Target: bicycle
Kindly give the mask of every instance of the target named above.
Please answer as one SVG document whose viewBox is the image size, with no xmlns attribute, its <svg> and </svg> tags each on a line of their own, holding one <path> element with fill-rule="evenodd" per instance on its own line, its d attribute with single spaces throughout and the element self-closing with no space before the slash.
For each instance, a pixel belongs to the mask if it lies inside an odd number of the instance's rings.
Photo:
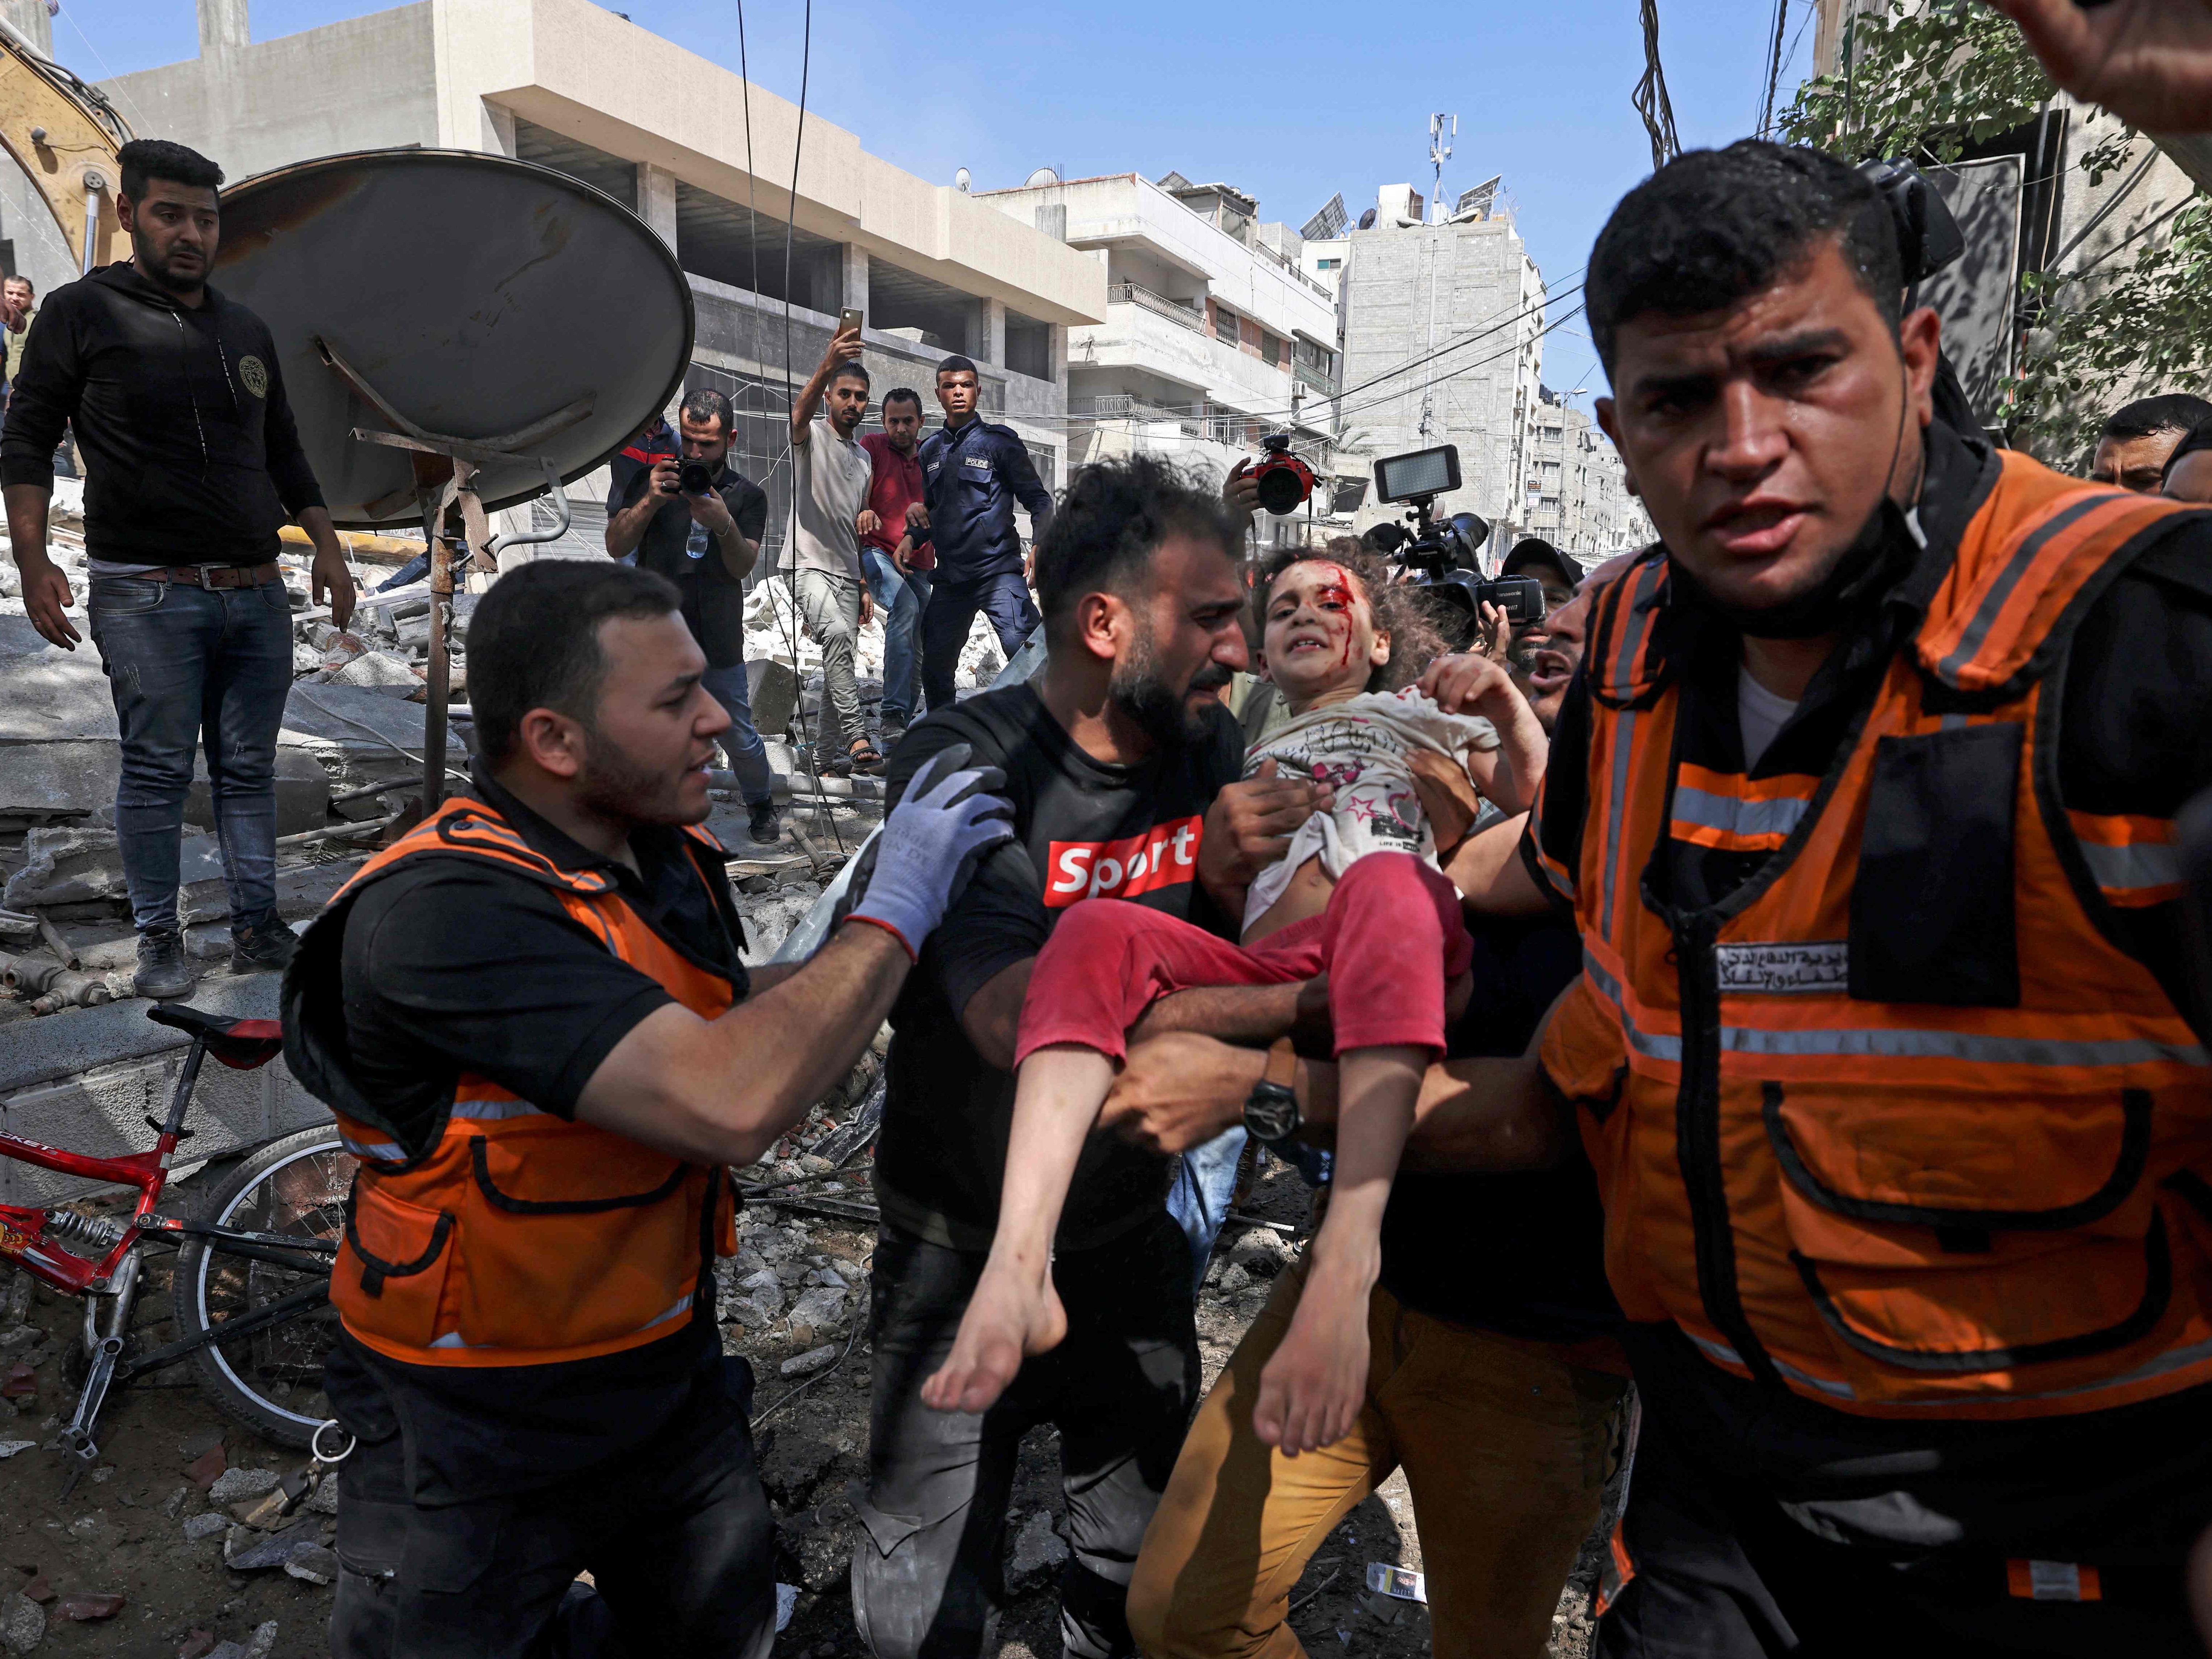
<svg viewBox="0 0 2212 1659">
<path fill-rule="evenodd" d="M 330 1413 L 319 1407 L 319 1376 L 336 1316 L 327 1291 L 356 1167 L 333 1123 L 296 1132 L 257 1147 L 216 1189 L 197 1219 L 161 1213 L 158 1206 L 187 1130 L 183 1124 L 205 1057 L 241 1071 L 267 1065 L 283 1048 L 278 1021 L 228 1018 L 179 1004 L 151 1006 L 148 1018 L 191 1036 L 165 1120 L 145 1119 L 158 1133 L 154 1150 L 114 1158 L 90 1156 L 0 1133 L 0 1157 L 61 1173 L 138 1188 L 138 1199 L 128 1224 L 56 1208 L 0 1205 L 0 1256 L 52 1288 L 84 1299 L 85 1379 L 59 1446 L 69 1462 L 64 1497 L 99 1457 L 94 1430 L 112 1388 L 188 1358 L 195 1362 L 204 1391 L 233 1419 L 286 1445 L 307 1449 Z M 177 1250 L 172 1296 L 179 1338 L 144 1353 L 126 1356 L 145 1251 L 156 1245 Z M 100 1253 L 94 1258 L 64 1247 L 72 1243 Z"/>
</svg>

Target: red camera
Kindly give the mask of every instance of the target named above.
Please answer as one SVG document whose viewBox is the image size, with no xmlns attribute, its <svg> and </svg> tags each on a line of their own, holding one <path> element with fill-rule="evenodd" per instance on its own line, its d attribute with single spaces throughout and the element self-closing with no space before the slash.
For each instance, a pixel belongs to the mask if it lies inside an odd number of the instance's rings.
<svg viewBox="0 0 2212 1659">
<path fill-rule="evenodd" d="M 1249 473 L 1256 483 L 1258 504 L 1268 513 L 1278 517 L 1291 514 L 1310 498 L 1316 482 L 1316 474 L 1307 464 L 1290 451 L 1290 437 L 1284 434 L 1272 434 L 1261 440 L 1266 456 Z"/>
</svg>

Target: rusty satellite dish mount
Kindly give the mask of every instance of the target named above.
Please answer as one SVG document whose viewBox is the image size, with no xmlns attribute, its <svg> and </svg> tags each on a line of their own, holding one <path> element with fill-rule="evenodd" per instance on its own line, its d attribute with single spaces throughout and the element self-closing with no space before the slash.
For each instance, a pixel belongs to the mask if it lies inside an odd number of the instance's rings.
<svg viewBox="0 0 2212 1659">
<path fill-rule="evenodd" d="M 417 520 L 429 540 L 432 599 L 422 811 L 432 811 L 444 795 L 451 608 L 457 541 L 469 568 L 490 573 L 501 548 L 558 538 L 571 521 L 563 484 L 605 463 L 678 392 L 690 359 L 695 319 L 690 286 L 667 244 L 621 202 L 561 172 L 500 155 L 407 148 L 322 157 L 255 177 L 225 191 L 216 286 L 269 323 L 300 434 L 339 526 L 370 530 Z M 551 530 L 493 537 L 489 513 L 550 493 L 557 517 Z"/>
</svg>

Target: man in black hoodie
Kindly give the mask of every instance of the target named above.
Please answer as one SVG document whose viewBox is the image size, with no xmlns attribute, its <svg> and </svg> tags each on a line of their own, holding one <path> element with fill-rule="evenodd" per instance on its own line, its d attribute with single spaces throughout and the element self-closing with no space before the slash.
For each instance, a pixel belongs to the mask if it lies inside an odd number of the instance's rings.
<svg viewBox="0 0 2212 1659">
<path fill-rule="evenodd" d="M 115 818 L 139 942 L 138 994 L 173 999 L 191 989 L 177 912 L 181 826 L 196 749 L 204 740 L 230 902 L 233 971 L 283 968 L 295 945 L 274 909 L 275 750 L 292 673 L 291 611 L 276 562 L 279 526 L 294 519 L 313 540 L 313 595 L 342 629 L 354 609 L 354 586 L 286 399 L 272 335 L 260 319 L 206 285 L 217 248 L 219 167 L 176 143 L 140 139 L 122 148 L 117 211 L 134 254 L 52 295 L 27 338 L 0 436 L 0 486 L 30 621 L 52 644 L 72 650 L 81 636 L 65 613 L 74 602 L 67 580 L 46 555 L 53 452 L 71 421 L 85 459 L 90 629 L 111 683 L 123 744 Z"/>
</svg>

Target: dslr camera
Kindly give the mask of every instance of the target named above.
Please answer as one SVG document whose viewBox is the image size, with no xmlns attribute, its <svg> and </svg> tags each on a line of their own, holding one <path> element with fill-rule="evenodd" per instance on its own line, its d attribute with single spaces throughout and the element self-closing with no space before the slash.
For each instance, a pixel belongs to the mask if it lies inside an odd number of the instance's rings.
<svg viewBox="0 0 2212 1659">
<path fill-rule="evenodd" d="M 1454 647 L 1464 647 L 1479 632 L 1482 605 L 1495 605 L 1514 625 L 1541 620 L 1546 608 L 1540 585 L 1532 578 L 1512 576 L 1487 581 L 1480 575 L 1480 553 L 1491 534 L 1490 522 L 1472 513 L 1459 513 L 1439 521 L 1433 517 L 1435 498 L 1461 487 L 1457 447 L 1449 444 L 1376 459 L 1374 467 L 1378 500 L 1412 507 L 1405 520 L 1413 528 L 1389 522 L 1372 526 L 1364 537 L 1372 549 L 1405 566 L 1407 582 L 1429 587 L 1440 604 L 1437 620 L 1449 629 L 1456 623 Z"/>
<path fill-rule="evenodd" d="M 685 495 L 703 495 L 713 492 L 714 477 L 719 466 L 715 464 L 696 459 L 678 459 L 678 490 Z"/>
<path fill-rule="evenodd" d="M 1287 434 L 1269 434 L 1261 440 L 1266 456 L 1248 474 L 1256 482 L 1259 506 L 1273 516 L 1281 517 L 1292 514 L 1309 499 L 1316 483 L 1316 474 L 1306 463 L 1290 451 L 1291 439 Z"/>
</svg>

